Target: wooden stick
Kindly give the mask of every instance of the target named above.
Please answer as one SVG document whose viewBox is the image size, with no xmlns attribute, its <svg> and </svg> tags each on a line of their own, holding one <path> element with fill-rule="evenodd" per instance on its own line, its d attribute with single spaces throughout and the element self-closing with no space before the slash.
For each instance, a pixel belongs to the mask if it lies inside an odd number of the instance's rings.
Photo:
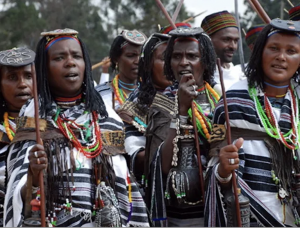
<svg viewBox="0 0 300 228">
<path fill-rule="evenodd" d="M 37 89 L 37 83 L 35 67 L 34 63 L 31 64 L 31 68 L 33 83 L 33 90 L 34 104 L 35 116 L 36 136 L 36 142 L 41 145 L 43 145 L 43 143 L 40 136 L 39 115 L 39 103 Z M 46 226 L 45 217 L 45 201 L 44 182 L 44 175 L 43 171 L 40 171 L 39 176 L 40 193 L 41 211 L 41 226 L 44 227 Z"/>
<path fill-rule="evenodd" d="M 221 62 L 219 58 L 217 58 L 217 63 L 219 74 L 222 89 L 222 93 L 224 104 L 224 108 L 226 120 L 226 130 L 227 140 L 227 144 L 230 145 L 232 144 L 231 137 L 231 130 L 230 126 L 228 108 L 227 103 L 226 94 L 223 77 L 223 74 L 221 66 Z M 235 200 L 236 208 L 236 215 L 238 227 L 242 227 L 241 220 L 240 208 L 239 203 L 236 177 L 235 172 L 233 169 L 232 174 L 232 183 L 234 191 Z"/>
<path fill-rule="evenodd" d="M 172 20 L 168 13 L 163 5 L 160 0 L 155 0 L 158 6 L 161 10 L 165 16 L 172 27 L 174 29 L 176 29 L 176 26 Z"/>
<path fill-rule="evenodd" d="M 238 43 L 240 44 L 238 45 L 239 51 L 239 56 L 241 67 L 242 72 L 245 73 L 245 64 L 244 57 L 242 36 L 241 31 L 241 27 L 239 19 L 238 4 L 238 0 L 235 0 L 235 9 L 236 21 L 238 25 L 238 29 L 239 37 L 240 37 Z"/>
<path fill-rule="evenodd" d="M 205 13 L 206 12 L 208 11 L 206 10 L 198 14 L 187 19 L 181 22 L 184 23 L 188 23 L 188 22 L 193 20 L 197 17 Z"/>
<path fill-rule="evenodd" d="M 272 21 L 271 20 L 263 8 L 258 1 L 259 0 L 248 0 L 248 1 L 252 8 L 256 11 L 258 15 L 264 22 L 264 23 L 268 24 Z"/>
<path fill-rule="evenodd" d="M 245 32 L 244 28 L 242 28 L 243 33 L 246 37 L 246 30 Z"/>
<path fill-rule="evenodd" d="M 93 70 L 111 61 L 110 60 L 109 58 L 108 60 L 99 62 L 100 63 L 95 64 L 92 66 L 92 70 Z"/>
<path fill-rule="evenodd" d="M 202 202 L 204 203 L 205 192 L 204 187 L 204 182 L 202 166 L 201 159 L 201 155 L 199 143 L 198 132 L 196 121 L 196 116 L 195 112 L 196 106 L 193 101 L 191 103 L 192 115 L 193 129 L 194 127 L 195 140 L 197 156 L 197 158 L 199 169 L 198 167 L 199 173 L 200 185 L 202 196 Z"/>
<path fill-rule="evenodd" d="M 289 11 L 285 8 L 284 7 L 284 11 L 289 14 Z"/>
<path fill-rule="evenodd" d="M 178 4 L 174 13 L 172 17 L 172 20 L 175 24 L 176 22 L 176 18 L 177 20 L 178 15 L 183 4 L 184 0 L 180 0 L 179 4 Z"/>
<path fill-rule="evenodd" d="M 294 6 L 290 1 L 291 0 L 287 0 L 288 2 L 291 6 L 291 7 L 295 7 Z"/>
</svg>

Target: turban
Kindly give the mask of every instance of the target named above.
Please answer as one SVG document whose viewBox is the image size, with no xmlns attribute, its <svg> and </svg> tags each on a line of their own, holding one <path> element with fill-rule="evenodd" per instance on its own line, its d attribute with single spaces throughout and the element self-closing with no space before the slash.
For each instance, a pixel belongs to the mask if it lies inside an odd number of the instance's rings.
<svg viewBox="0 0 300 228">
<path fill-rule="evenodd" d="M 294 7 L 289 10 L 289 20 L 298 21 L 300 20 L 300 5 L 298 5 Z"/>
</svg>

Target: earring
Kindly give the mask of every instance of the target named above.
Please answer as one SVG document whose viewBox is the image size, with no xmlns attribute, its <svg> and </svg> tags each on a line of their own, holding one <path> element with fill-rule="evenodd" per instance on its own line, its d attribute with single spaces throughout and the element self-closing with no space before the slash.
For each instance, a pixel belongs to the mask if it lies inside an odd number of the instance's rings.
<svg viewBox="0 0 300 228">
<path fill-rule="evenodd" d="M 120 70 L 118 68 L 118 63 L 116 63 L 116 68 L 115 66 L 116 71 Z"/>
</svg>

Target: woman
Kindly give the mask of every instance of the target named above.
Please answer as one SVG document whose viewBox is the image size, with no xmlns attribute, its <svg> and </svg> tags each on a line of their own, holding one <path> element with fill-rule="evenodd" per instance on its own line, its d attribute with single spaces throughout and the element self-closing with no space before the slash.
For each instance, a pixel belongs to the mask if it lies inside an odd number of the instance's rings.
<svg viewBox="0 0 300 228">
<path fill-rule="evenodd" d="M 141 57 L 139 61 L 138 76 L 139 74 L 139 87 L 131 94 L 129 98 L 117 112 L 124 122 L 125 126 L 125 150 L 130 156 L 130 168 L 142 185 L 145 183 L 144 167 L 145 149 L 146 140 L 144 135 L 147 124 L 147 115 L 156 92 L 161 92 L 173 82 L 167 80 L 164 74 L 164 55 L 168 40 L 170 35 L 156 33 L 151 35 L 143 47 Z"/>
<path fill-rule="evenodd" d="M 16 130 L 16 122 L 15 120 L 18 115 L 21 108 L 26 102 L 26 101 L 32 97 L 32 79 L 31 64 L 34 62 L 35 54 L 32 50 L 25 48 L 14 48 L 14 49 L 2 51 L 0 53 L 0 102 L 1 106 L 0 113 L 0 182 L 0 225 L 3 226 L 3 210 L 4 198 L 6 190 L 6 161 L 9 143 L 13 140 Z"/>
<path fill-rule="evenodd" d="M 46 198 L 47 220 L 54 226 L 148 226 L 146 210 L 141 196 L 127 169 L 126 162 L 122 155 L 124 137 L 122 121 L 110 107 L 105 105 L 99 93 L 94 89 L 93 84 L 90 61 L 85 45 L 77 36 L 77 32 L 70 29 L 65 29 L 42 33 L 43 37 L 38 43 L 36 61 L 36 70 L 38 77 L 38 87 L 40 99 L 40 128 L 44 146 L 35 143 L 34 126 L 31 122 L 34 115 L 33 101 L 29 103 L 21 114 L 23 118 L 20 121 L 18 131 L 13 142 L 8 159 L 9 180 L 8 185 L 9 195 L 6 196 L 4 217 L 6 226 L 19 226 L 22 221 L 21 215 L 24 203 L 26 190 L 30 192 L 30 182 L 32 182 L 32 193 L 36 193 L 39 185 L 38 178 L 39 171 L 47 170 L 46 182 L 47 186 Z M 24 214 L 27 215 L 26 206 Z"/>
<path fill-rule="evenodd" d="M 232 171 L 236 169 L 239 176 L 238 183 L 244 196 L 249 197 L 252 218 L 255 226 L 261 225 L 266 226 L 288 226 L 299 225 L 299 178 L 300 167 L 299 162 L 299 85 L 296 78 L 298 69 L 300 65 L 300 55 L 299 22 L 292 22 L 275 19 L 264 28 L 256 41 L 246 72 L 247 79 L 236 84 L 227 93 L 227 101 L 232 135 L 233 145 L 224 146 L 225 137 L 220 134 L 223 130 L 216 130 L 218 137 L 212 145 L 210 155 L 214 157 L 210 159 L 207 175 L 207 187 L 205 216 L 207 226 L 226 226 L 227 221 L 224 212 L 224 204 L 220 201 L 221 195 L 225 196 L 224 203 L 228 194 L 232 195 L 231 186 Z M 222 99 L 215 110 L 214 123 L 221 126 L 225 124 L 224 104 Z"/>
<path fill-rule="evenodd" d="M 209 37 L 199 28 L 179 28 L 170 32 L 171 37 L 166 48 L 165 59 L 165 71 L 167 79 L 174 81 L 173 85 L 166 88 L 162 95 L 157 93 L 153 101 L 148 115 L 149 123 L 146 132 L 147 139 L 146 148 L 146 155 L 149 157 L 147 167 L 151 167 L 151 172 L 148 178 L 149 186 L 146 193 L 146 198 L 152 219 L 156 226 L 163 226 L 167 219 L 169 226 L 201 226 L 203 207 L 201 200 L 198 165 L 196 160 L 195 144 L 193 140 L 194 134 L 191 124 L 191 102 L 198 106 L 196 111 L 202 120 L 198 120 L 198 130 L 201 137 L 201 152 L 204 156 L 208 148 L 207 137 L 209 137 L 210 127 L 209 121 L 210 114 L 219 98 L 209 85 L 212 79 L 215 68 L 215 56 L 213 47 Z M 203 118 L 205 119 L 205 124 L 201 125 Z M 181 157 L 184 152 L 186 157 Z M 175 179 L 179 181 L 175 185 Z M 165 205 L 165 197 L 167 206 Z"/>
<path fill-rule="evenodd" d="M 117 73 L 112 82 L 111 85 L 101 85 L 103 91 L 101 94 L 106 104 L 106 105 L 110 105 L 113 109 L 117 110 L 125 101 L 129 97 L 130 93 L 134 91 L 137 86 L 138 70 L 138 64 L 142 45 L 144 44 L 147 38 L 144 34 L 136 30 L 131 31 L 127 30 L 123 30 L 120 35 L 115 38 L 111 46 L 110 52 L 111 66 L 113 71 Z"/>
</svg>

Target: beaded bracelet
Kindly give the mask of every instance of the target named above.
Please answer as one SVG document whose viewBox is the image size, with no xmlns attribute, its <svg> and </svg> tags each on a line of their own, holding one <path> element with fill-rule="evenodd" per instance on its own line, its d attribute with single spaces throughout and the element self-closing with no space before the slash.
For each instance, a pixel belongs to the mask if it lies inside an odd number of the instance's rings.
<svg viewBox="0 0 300 228">
<path fill-rule="evenodd" d="M 176 129 L 176 119 L 172 119 L 170 123 L 170 128 L 172 129 Z"/>
<path fill-rule="evenodd" d="M 231 181 L 232 175 L 231 173 L 228 177 L 224 178 L 221 177 L 218 172 L 218 168 L 220 163 L 218 163 L 215 168 L 215 175 L 218 181 L 221 183 L 226 184 L 224 183 L 229 183 Z"/>
<path fill-rule="evenodd" d="M 39 187 L 32 186 L 32 194 L 36 194 L 39 188 Z"/>
<path fill-rule="evenodd" d="M 187 124 L 188 120 L 188 116 L 179 115 L 180 124 Z"/>
</svg>

